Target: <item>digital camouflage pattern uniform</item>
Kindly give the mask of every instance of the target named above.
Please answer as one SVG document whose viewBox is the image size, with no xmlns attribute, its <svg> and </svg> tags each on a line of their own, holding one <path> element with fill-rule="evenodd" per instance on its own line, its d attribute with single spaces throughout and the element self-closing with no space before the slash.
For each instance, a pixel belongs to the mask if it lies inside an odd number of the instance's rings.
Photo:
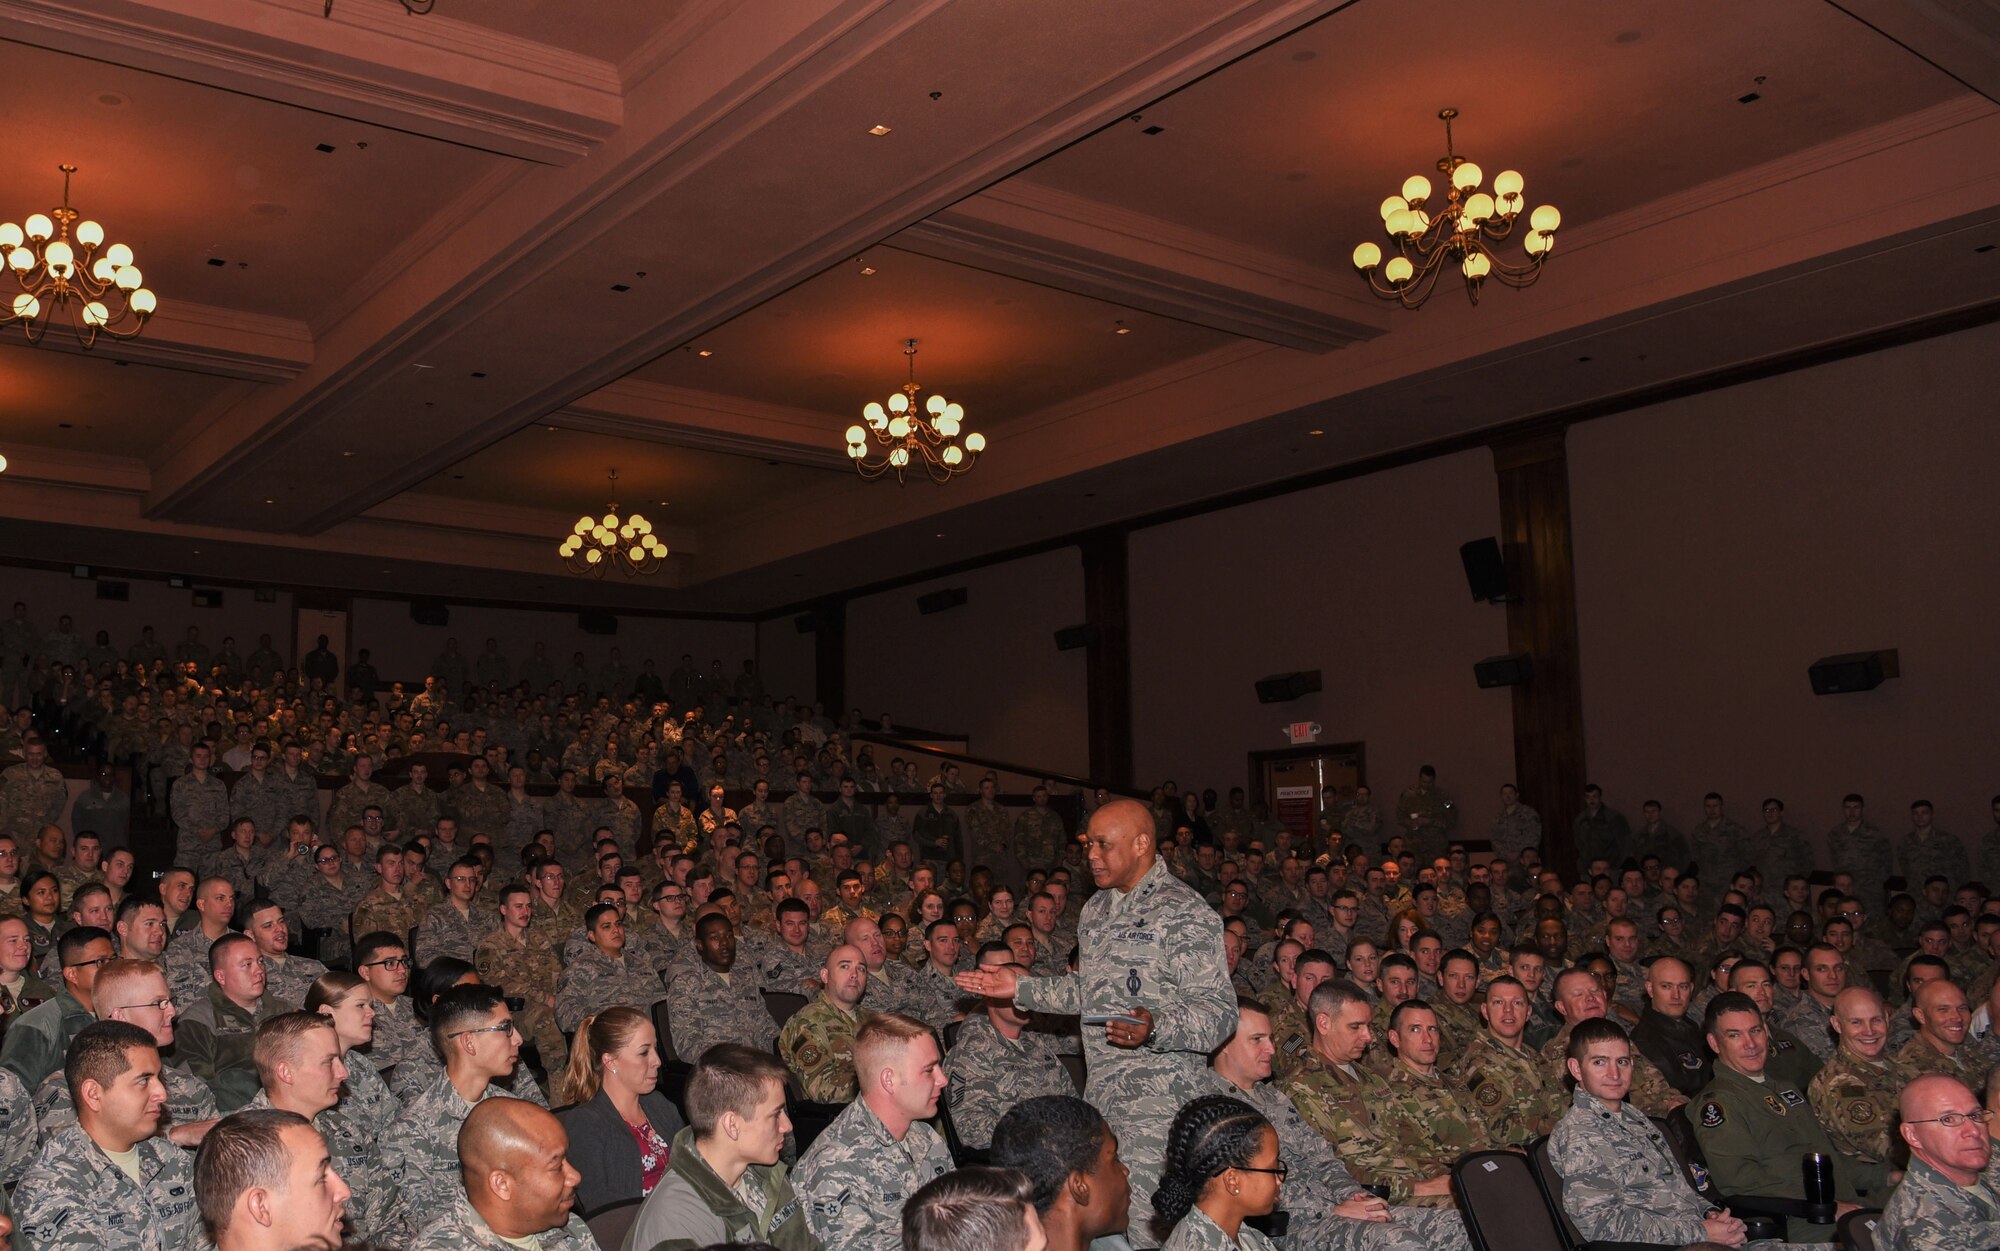
<svg viewBox="0 0 2000 1251">
<path fill-rule="evenodd" d="M 506 995 L 523 999 L 526 1006 L 514 1015 L 524 1037 L 536 1046 L 545 1070 L 554 1075 L 567 1065 L 568 1047 L 554 1006 L 562 963 L 545 936 L 530 927 L 519 942 L 503 925 L 484 937 L 475 952 L 474 965 L 483 983 L 501 988 Z M 609 998 L 598 1005 L 605 1006 L 623 1001 Z"/>
<path fill-rule="evenodd" d="M 378 1144 L 379 1175 L 398 1190 L 398 1207 L 385 1218 L 392 1224 L 408 1228 L 421 1224 L 424 1214 L 447 1210 L 463 1196 L 457 1141 L 459 1130 L 474 1106 L 461 1097 L 441 1067 L 435 1079 L 403 1109 L 403 1115 L 381 1134 Z M 489 1083 L 478 1100 L 509 1096 L 509 1091 Z"/>
<path fill-rule="evenodd" d="M 1016 815 L 1014 826 L 1015 853 L 1024 869 L 1051 868 L 1059 863 L 1067 836 L 1061 816 L 1050 808 L 1031 805 Z"/>
<path fill-rule="evenodd" d="M 140 1181 L 136 1182 L 75 1124 L 48 1139 L 14 1193 L 12 1206 L 17 1232 L 34 1251 L 178 1251 L 196 1246 L 198 1219 L 193 1183 L 193 1155 L 157 1136 L 136 1144 Z"/>
<path fill-rule="evenodd" d="M 503 1238 L 492 1230 L 461 1192 L 406 1245 L 410 1251 L 519 1251 L 520 1242 Z M 564 1225 L 533 1235 L 539 1251 L 601 1251 L 579 1213 L 572 1209 Z M 602 1251 L 619 1251 L 615 1247 Z"/>
<path fill-rule="evenodd" d="M 791 1176 L 792 1184 L 805 1206 L 811 1229 L 824 1246 L 840 1251 L 902 1251 L 902 1207 L 921 1187 L 955 1167 L 942 1137 L 924 1121 L 911 1124 L 901 1143 L 896 1142 L 865 1101 L 857 1099 L 835 1118 L 810 1147 Z"/>
<path fill-rule="evenodd" d="M 1661 1130 L 1645 1114 L 1625 1101 L 1614 1114 L 1580 1088 L 1574 1092 L 1570 1108 L 1552 1132 L 1548 1146 L 1550 1163 L 1563 1179 L 1563 1207 L 1585 1240 L 1660 1244 L 1678 1246 L 1707 1241 L 1704 1220 L 1713 1207 L 1689 1185 Z"/>
<path fill-rule="evenodd" d="M 318 960 L 298 955 L 287 955 L 281 960 L 267 955 L 262 958 L 266 976 L 266 999 L 274 998 L 295 1007 L 304 1003 L 314 981 L 327 972 L 327 965 Z"/>
<path fill-rule="evenodd" d="M 1924 1161 L 1913 1156 L 1905 1176 L 1886 1205 L 1875 1232 L 1876 1246 L 1883 1251 L 1984 1251 L 2000 1244 L 2000 1157 L 1983 1172 L 1971 1187 L 1961 1187 Z"/>
<path fill-rule="evenodd" d="M 1675 1089 L 1652 1061 L 1635 1051 L 1633 1055 L 1632 1077 L 1628 1100 L 1649 1116 L 1665 1116 L 1675 1107 L 1687 1101 L 1687 1097 Z M 1557 1035 L 1542 1047 L 1539 1054 L 1551 1081 L 1560 1089 L 1566 1072 L 1565 1063 L 1570 1027 L 1566 1025 Z"/>
<path fill-rule="evenodd" d="M 343 1102 L 310 1118 L 312 1124 L 327 1142 L 333 1168 L 353 1191 L 343 1208 L 357 1238 L 383 1241 L 401 1235 L 401 1229 L 393 1224 L 402 1212 L 398 1188 L 384 1175 L 376 1149 L 376 1139 L 353 1124 L 353 1115 Z M 261 1089 L 244 1110 L 272 1108 L 266 1092 Z"/>
<path fill-rule="evenodd" d="M 447 899 L 429 908 L 418 928 L 414 957 L 419 965 L 427 964 L 441 956 L 450 956 L 472 964 L 480 941 L 498 925 L 498 916 L 474 903 L 462 914 L 451 899 Z"/>
<path fill-rule="evenodd" d="M 612 1005 L 627 1005 L 648 1013 L 654 1003 L 664 996 L 661 984 L 647 962 L 639 954 L 623 954 L 615 960 L 587 941 L 557 978 L 555 1015 L 558 1026 L 573 1033 L 585 1016 Z"/>
<path fill-rule="evenodd" d="M 199 779 L 189 772 L 176 778 L 171 782 L 170 809 L 176 833 L 176 863 L 197 864 L 201 855 L 214 848 L 229 823 L 230 806 L 227 789 L 220 779 L 211 774 Z M 211 837 L 204 839 L 199 835 L 203 829 L 211 831 Z"/>
<path fill-rule="evenodd" d="M 1240 1225 L 1234 1240 L 1223 1231 L 1198 1207 L 1193 1207 L 1172 1229 L 1164 1244 L 1166 1251 L 1273 1251 L 1273 1242 L 1249 1224 Z"/>
<path fill-rule="evenodd" d="M 1157 858 L 1132 890 L 1101 889 L 1083 905 L 1078 925 L 1079 969 L 1075 974 L 1021 980 L 1015 1002 L 1026 1010 L 1065 1016 L 1119 1012 L 1141 1005 L 1153 1013 L 1153 1031 L 1144 1045 L 1131 1049 L 1111 1047 L 1103 1027 L 1082 1030 L 1088 1080 L 1085 1098 L 1102 1111 L 1118 1137 L 1132 1176 L 1128 1236 L 1137 1245 L 1150 1244 L 1151 1195 L 1158 1183 L 1168 1132 L 1178 1109 L 1204 1089 L 1207 1056 L 1236 1030 L 1237 1012 L 1223 949 L 1221 922 L 1214 910 Z"/>
<path fill-rule="evenodd" d="M 39 1144 L 47 1135 L 40 1128 L 40 1118 L 27 1089 L 11 1070 L 0 1068 L 0 1185 L 12 1190 L 33 1162 Z"/>
<path fill-rule="evenodd" d="M 945 1060 L 949 1083 L 944 1093 L 955 1134 L 963 1146 L 982 1150 L 989 1147 L 996 1122 L 1017 1103 L 1042 1095 L 1077 1095 L 1076 1087 L 1062 1061 L 1055 1037 L 1032 1029 L 1023 1029 L 1015 1039 L 1006 1038 L 985 1015 L 975 1015 L 964 1021 Z"/>
<path fill-rule="evenodd" d="M 23 850 L 24 861 L 33 845 L 35 834 L 44 826 L 57 823 L 67 799 L 67 787 L 59 770 L 47 763 L 37 769 L 22 761 L 0 771 L 0 832 L 12 836 Z"/>
<path fill-rule="evenodd" d="M 160 1077 L 168 1095 L 161 1132 L 173 1125 L 193 1124 L 217 1118 L 221 1115 L 209 1086 L 184 1066 L 170 1061 L 163 1061 Z M 42 1142 L 57 1132 L 76 1123 L 75 1109 L 63 1070 L 57 1070 L 45 1078 L 34 1094 L 34 1125 Z M 0 1079 L 0 1098 L 4 1098 L 6 1082 Z M 4 1166 L 0 1166 L 0 1180 L 6 1180 Z"/>
<path fill-rule="evenodd" d="M 1550 1073 L 1538 1054 L 1524 1046 L 1509 1046 L 1487 1032 L 1474 1037 L 1451 1069 L 1452 1084 L 1467 1092 L 1468 1099 L 1483 1123 L 1489 1140 L 1496 1146 L 1525 1146 L 1534 1138 L 1552 1131 L 1566 1104 L 1562 1085 L 1552 1082 Z"/>
<path fill-rule="evenodd" d="M 1279 1203 L 1292 1217 L 1288 1234 L 1274 1241 L 1281 1251 L 1465 1251 L 1469 1244 L 1463 1224 L 1454 1211 L 1393 1205 L 1388 1222 L 1363 1221 L 1334 1215 L 1333 1208 L 1360 1193 L 1362 1189 L 1331 1144 L 1302 1117 L 1288 1096 L 1273 1082 L 1258 1083 L 1246 1092 L 1209 1070 L 1211 1091 L 1247 1102 L 1270 1121 L 1278 1137 L 1281 1157 L 1290 1167 Z"/>
<path fill-rule="evenodd" d="M 806 1100 L 824 1103 L 848 1103 L 857 1095 L 857 1080 L 851 1056 L 856 1034 L 867 1014 L 864 1008 L 850 1014 L 823 993 L 792 1015 L 777 1035 L 778 1052 L 799 1082 Z"/>
<path fill-rule="evenodd" d="M 668 985 L 666 997 L 675 1053 L 690 1064 L 712 1045 L 728 1042 L 742 1043 L 768 1052 L 776 1036 L 776 1025 L 763 1003 L 756 968 L 741 961 L 725 976 L 698 960 L 675 975 Z"/>
</svg>

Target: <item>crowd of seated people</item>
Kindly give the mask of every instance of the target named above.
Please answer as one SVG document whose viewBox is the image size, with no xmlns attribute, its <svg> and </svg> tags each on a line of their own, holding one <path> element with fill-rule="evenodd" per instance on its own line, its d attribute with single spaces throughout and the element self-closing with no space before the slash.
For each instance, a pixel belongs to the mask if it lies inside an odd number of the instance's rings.
<svg viewBox="0 0 2000 1251">
<path fill-rule="evenodd" d="M 598 1218 L 622 1211 L 635 1251 L 763 1242 L 785 1251 L 1090 1245 L 1366 1251 L 1468 1246 L 1450 1175 L 1468 1152 L 1544 1150 L 1571 1220 L 1588 1240 L 1742 1245 L 1754 1229 L 1727 1199 L 1803 1202 L 1802 1154 L 1830 1159 L 1836 1212 L 1882 1208 L 1880 1236 L 1899 1248 L 1973 1248 L 2000 1244 L 2000 1184 L 1987 1131 L 2000 1100 L 2000 906 L 1984 885 L 2000 834 L 1968 847 L 1918 801 L 1899 839 L 1870 826 L 1858 795 L 1819 850 L 1768 800 L 1756 834 L 1733 824 L 1719 795 L 1685 834 L 1652 802 L 1630 823 L 1593 787 L 1571 832 L 1575 863 L 1544 864 L 1539 817 L 1504 787 L 1485 840 L 1468 848 L 1458 806 L 1426 768 L 1385 816 L 1364 786 L 1324 794 L 1311 828 L 1289 828 L 1243 798 L 1157 788 L 1149 843 L 1222 921 L 1215 961 L 1238 993 L 1235 1031 L 1208 1059 L 1211 1091 L 1181 1107 L 1162 1143 L 1120 1143 L 1079 1077 L 1082 1023 L 965 990 L 969 969 L 1059 979 L 1077 967 L 1096 865 L 1043 786 L 1028 804 L 1000 804 L 994 778 L 920 777 L 810 709 L 766 700 L 751 671 L 570 666 L 446 652 L 410 691 L 312 656 L 287 673 L 270 650 L 83 646 L 68 624 L 33 636 L 17 610 L 0 689 L 13 700 L 0 793 L 0 1187 L 25 1246 L 586 1248 Z M 171 868 L 135 884 L 135 830 L 86 826 L 103 808 L 49 806 L 49 759 L 90 751 L 131 772 L 139 829 L 172 843 Z M 1127 1166 L 1143 1150 L 1152 1226 L 1129 1228 Z M 1786 1240 L 1826 1242 L 1833 1226 L 1793 1214 Z M 1709 1191 L 1683 1165 L 1704 1157 Z"/>
</svg>

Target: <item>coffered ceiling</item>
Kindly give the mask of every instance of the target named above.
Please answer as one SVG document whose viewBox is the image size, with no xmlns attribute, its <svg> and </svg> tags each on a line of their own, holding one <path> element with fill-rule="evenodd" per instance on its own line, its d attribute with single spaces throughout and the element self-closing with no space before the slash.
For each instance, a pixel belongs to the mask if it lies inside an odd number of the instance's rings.
<svg viewBox="0 0 2000 1251">
<path fill-rule="evenodd" d="M 133 247 L 163 310 L 141 338 L 78 352 L 0 332 L 0 533 L 20 555 L 363 589 L 746 613 L 1379 455 L 2000 301 L 2000 187 L 2000 49 L 1946 0 L 1694 0 L 1670 6 L 1441 0 L 1418 13 L 1385 0 L 809 0 L 782 6 L 743 0 L 443 0 L 424 18 L 374 0 L 238 0 L 225 18 L 207 0 L 0 0 L 0 106 L 10 121 L 0 218 L 46 209 L 60 193 L 58 162 L 80 165 L 73 201 Z M 1416 313 L 1375 302 L 1345 258 L 1378 229 L 1375 204 L 1442 153 L 1439 107 L 1459 108 L 1458 151 L 1562 207 L 1565 225 L 1544 281 L 1470 305 L 1449 287 Z M 839 447 L 860 406 L 899 385 L 914 336 L 919 381 L 960 401 L 994 445 L 971 474 L 946 486 L 858 481 Z M 676 549 L 663 574 L 631 584 L 563 575 L 552 549 L 580 513 L 601 507 L 615 466 L 621 503 L 647 510 Z"/>
</svg>

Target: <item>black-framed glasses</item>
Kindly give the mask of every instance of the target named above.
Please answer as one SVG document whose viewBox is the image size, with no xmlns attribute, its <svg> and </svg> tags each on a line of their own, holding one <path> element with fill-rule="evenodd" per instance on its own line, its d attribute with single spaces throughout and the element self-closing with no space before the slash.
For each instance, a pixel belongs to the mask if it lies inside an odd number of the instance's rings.
<svg viewBox="0 0 2000 1251">
<path fill-rule="evenodd" d="M 447 1039 L 490 1033 L 518 1033 L 517 1026 L 511 1018 L 509 1020 L 489 1026 L 457 1031 L 447 1035 Z"/>
<path fill-rule="evenodd" d="M 84 969 L 99 966 L 118 958 L 114 955 L 81 961 L 61 966 L 65 969 Z"/>
<path fill-rule="evenodd" d="M 117 1011 L 134 1010 L 142 1008 L 147 1008 L 164 1012 L 173 1006 L 173 1001 L 170 995 L 156 1000 L 146 1001 L 125 1005 L 112 1010 Z"/>
<path fill-rule="evenodd" d="M 316 863 L 322 865 L 339 863 L 340 857 L 338 853 L 330 855 L 323 855 L 316 857 Z"/>
<path fill-rule="evenodd" d="M 1244 1165 L 1232 1166 L 1234 1170 L 1240 1172 L 1273 1175 L 1283 1180 L 1289 1173 L 1289 1166 L 1281 1160 L 1276 1166 L 1268 1168 L 1263 1168 Z"/>
<path fill-rule="evenodd" d="M 1978 1121 L 1981 1125 L 1991 1121 L 1995 1114 L 1991 1109 L 1979 1108 L 1968 1112 L 1948 1111 L 1935 1118 L 1904 1120 L 1905 1125 L 1934 1123 L 1953 1129 L 1963 1126 L 1969 1121 Z"/>
<path fill-rule="evenodd" d="M 382 959 L 362 963 L 359 967 L 381 967 L 391 970 L 398 970 L 410 968 L 413 962 L 407 957 L 387 957 Z"/>
</svg>

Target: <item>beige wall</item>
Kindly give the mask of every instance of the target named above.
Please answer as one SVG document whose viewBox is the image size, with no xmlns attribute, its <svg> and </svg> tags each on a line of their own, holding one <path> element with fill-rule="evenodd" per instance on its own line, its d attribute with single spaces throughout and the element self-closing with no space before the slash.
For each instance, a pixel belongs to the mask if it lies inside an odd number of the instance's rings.
<svg viewBox="0 0 2000 1251">
<path fill-rule="evenodd" d="M 1246 784 L 1246 751 L 1286 747 L 1283 727 L 1294 720 L 1318 720 L 1324 742 L 1365 741 L 1370 781 L 1388 799 L 1430 762 L 1481 836 L 1498 785 L 1513 772 L 1509 693 L 1476 688 L 1473 662 L 1505 650 L 1504 609 L 1471 601 L 1457 553 L 1460 542 L 1497 533 L 1498 507 L 1490 455 L 1481 451 L 1454 455 L 1136 532 L 1131 539 L 1135 767 L 1142 784 L 1172 777 L 1184 787 Z M 1322 669 L 1323 691 L 1288 704 L 1258 704 L 1253 683 L 1274 673 Z"/>
<path fill-rule="evenodd" d="M 1081 774 L 1088 768 L 1084 651 L 1057 651 L 1053 632 L 1084 621 L 1081 560 L 1076 548 L 1065 548 L 969 573 L 857 599 L 846 610 L 847 703 L 872 719 L 887 710 L 900 722 L 938 731 L 966 734 L 971 753 L 1051 771 Z M 940 614 L 919 614 L 916 599 L 935 589 L 966 586 L 968 603 Z"/>
<path fill-rule="evenodd" d="M 249 588 L 226 588 L 222 608 L 194 608 L 191 589 L 170 587 L 166 582 L 129 578 L 129 601 L 98 601 L 95 580 L 76 578 L 65 572 L 0 567 L 0 613 L 10 614 L 13 601 L 26 601 L 31 619 L 42 632 L 54 631 L 62 614 L 69 614 L 88 645 L 99 628 L 109 631 L 112 644 L 122 656 L 138 638 L 142 627 L 150 624 L 169 655 L 191 625 L 200 627 L 202 641 L 212 650 L 218 649 L 224 636 L 234 636 L 239 653 L 246 656 L 257 647 L 257 635 L 268 632 L 281 655 L 290 647 L 293 613 L 291 595 L 281 592 L 275 603 L 259 603 Z"/>
<path fill-rule="evenodd" d="M 1973 837 L 1990 828 L 1989 799 L 2000 786 L 1992 749 L 2000 724 L 2000 597 L 1998 593 L 2000 429 L 1992 398 L 2000 389 L 2000 327 L 1989 326 L 1591 422 L 1570 432 L 1570 457 L 1589 768 L 1616 806 L 1635 813 L 1644 797 L 1658 797 L 1684 829 L 1708 789 L 1724 793 L 1737 820 L 1754 826 L 1762 796 L 1783 797 L 1791 821 L 1818 840 L 1837 818 L 1843 792 L 1864 792 L 1875 822 L 1895 834 L 1907 829 L 1907 802 L 1931 797 L 1940 826 Z M 1819 656 L 1882 647 L 1900 648 L 1903 676 L 1870 693 L 1814 697 L 1805 670 Z"/>
<path fill-rule="evenodd" d="M 766 691 L 774 698 L 784 698 L 809 703 L 814 700 L 816 675 L 815 635 L 798 633 L 795 623 L 796 613 L 757 622 L 756 631 L 757 658 Z"/>
</svg>

